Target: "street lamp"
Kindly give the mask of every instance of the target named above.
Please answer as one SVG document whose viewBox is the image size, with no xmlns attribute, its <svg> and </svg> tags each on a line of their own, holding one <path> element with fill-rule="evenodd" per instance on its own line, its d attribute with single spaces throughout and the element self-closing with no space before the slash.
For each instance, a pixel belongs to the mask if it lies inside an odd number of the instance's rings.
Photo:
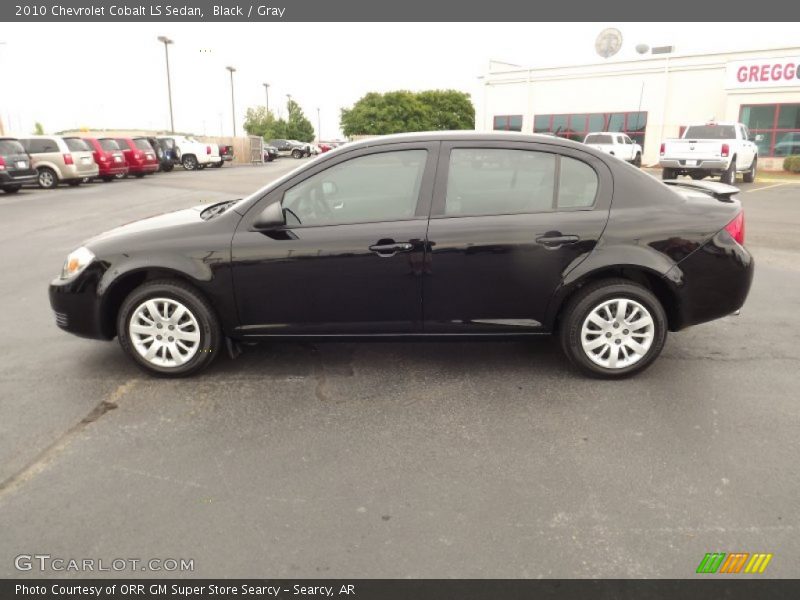
<svg viewBox="0 0 800 600">
<path fill-rule="evenodd" d="M 231 90 L 232 113 L 233 131 L 233 137 L 236 138 L 236 126 L 235 111 L 234 94 L 233 77 L 233 73 L 237 70 L 231 66 L 227 66 L 226 69 L 230 72 Z"/>
<path fill-rule="evenodd" d="M 268 90 L 270 86 L 270 84 L 266 83 L 261 84 L 263 85 L 265 89 L 266 103 L 266 108 L 267 114 L 269 111 L 269 95 Z"/>
<path fill-rule="evenodd" d="M 165 50 L 166 68 L 168 92 L 170 119 L 170 133 L 175 131 L 174 125 L 173 108 L 171 92 L 171 82 L 169 60 L 168 46 L 174 43 L 172 40 L 165 36 L 158 36 L 158 41 L 164 44 Z"/>
</svg>

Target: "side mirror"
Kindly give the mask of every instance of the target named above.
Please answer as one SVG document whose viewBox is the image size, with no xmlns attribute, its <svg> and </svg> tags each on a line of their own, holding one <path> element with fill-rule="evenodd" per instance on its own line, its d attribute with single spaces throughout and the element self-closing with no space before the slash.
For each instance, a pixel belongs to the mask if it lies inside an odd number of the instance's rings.
<svg viewBox="0 0 800 600">
<path fill-rule="evenodd" d="M 285 224 L 285 217 L 282 206 L 280 201 L 270 203 L 253 222 L 253 226 L 258 229 L 267 229 L 281 226 Z"/>
<path fill-rule="evenodd" d="M 338 189 L 337 185 L 333 182 L 326 181 L 322 183 L 322 191 L 325 196 L 332 196 L 338 193 Z"/>
</svg>

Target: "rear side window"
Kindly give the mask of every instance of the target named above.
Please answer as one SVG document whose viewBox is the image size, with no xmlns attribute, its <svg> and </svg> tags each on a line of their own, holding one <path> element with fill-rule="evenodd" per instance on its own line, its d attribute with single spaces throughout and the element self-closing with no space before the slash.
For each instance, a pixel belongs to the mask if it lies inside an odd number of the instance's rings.
<svg viewBox="0 0 800 600">
<path fill-rule="evenodd" d="M 99 140 L 99 144 L 104 151 L 115 151 L 120 150 L 120 146 L 115 140 L 106 138 Z"/>
<path fill-rule="evenodd" d="M 14 140 L 0 140 L 0 154 L 4 155 L 21 154 L 25 154 L 25 151 L 23 147 L 18 141 Z"/>
<path fill-rule="evenodd" d="M 77 151 L 91 151 L 91 147 L 81 138 L 63 138 L 69 150 L 74 152 Z"/>
<path fill-rule="evenodd" d="M 26 141 L 26 146 L 30 154 L 50 153 L 59 152 L 60 150 L 55 140 L 51 139 L 31 139 Z"/>
<path fill-rule="evenodd" d="M 500 149 L 465 149 L 451 150 L 445 210 L 446 215 L 479 215 L 539 212 L 551 210 L 553 203 L 556 161 L 556 154 L 522 150 Z"/>
<path fill-rule="evenodd" d="M 560 161 L 558 204 L 558 209 L 581 208 L 591 207 L 594 203 L 598 187 L 598 178 L 596 172 L 590 166 L 583 162 L 563 155 Z"/>
<path fill-rule="evenodd" d="M 148 141 L 144 138 L 135 138 L 134 143 L 135 147 L 142 150 L 152 151 L 153 148 Z"/>
<path fill-rule="evenodd" d="M 586 137 L 585 142 L 587 144 L 613 144 L 612 135 L 602 134 L 591 134 Z"/>
</svg>

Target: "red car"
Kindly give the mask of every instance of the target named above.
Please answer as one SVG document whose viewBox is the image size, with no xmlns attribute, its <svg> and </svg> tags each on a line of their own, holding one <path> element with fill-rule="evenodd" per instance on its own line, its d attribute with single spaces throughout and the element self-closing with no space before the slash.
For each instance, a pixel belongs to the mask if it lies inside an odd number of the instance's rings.
<svg viewBox="0 0 800 600">
<path fill-rule="evenodd" d="M 318 146 L 320 150 L 321 154 L 329 151 L 333 149 L 333 146 L 329 144 L 325 143 L 319 143 Z"/>
<path fill-rule="evenodd" d="M 93 152 L 93 157 L 99 168 L 99 178 L 106 182 L 111 181 L 117 176 L 123 176 L 128 173 L 128 166 L 123 152 L 118 144 L 115 140 L 108 138 L 101 139 L 91 138 L 82 138 L 90 147 Z"/>
<path fill-rule="evenodd" d="M 155 151 L 145 137 L 137 137 L 135 138 L 115 138 L 115 140 L 124 153 L 126 161 L 130 174 L 140 178 L 147 174 L 157 172 L 159 164 Z"/>
</svg>

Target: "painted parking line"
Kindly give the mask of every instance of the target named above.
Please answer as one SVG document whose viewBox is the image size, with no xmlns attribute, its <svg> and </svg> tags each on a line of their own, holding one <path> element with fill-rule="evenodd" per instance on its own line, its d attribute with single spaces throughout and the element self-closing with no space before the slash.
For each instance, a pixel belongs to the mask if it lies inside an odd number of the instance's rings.
<svg viewBox="0 0 800 600">
<path fill-rule="evenodd" d="M 777 183 L 770 185 L 755 188 L 751 188 L 746 190 L 742 190 L 741 193 L 745 193 L 770 189 L 777 187 L 793 184 L 795 182 L 780 182 L 782 183 Z"/>
</svg>

